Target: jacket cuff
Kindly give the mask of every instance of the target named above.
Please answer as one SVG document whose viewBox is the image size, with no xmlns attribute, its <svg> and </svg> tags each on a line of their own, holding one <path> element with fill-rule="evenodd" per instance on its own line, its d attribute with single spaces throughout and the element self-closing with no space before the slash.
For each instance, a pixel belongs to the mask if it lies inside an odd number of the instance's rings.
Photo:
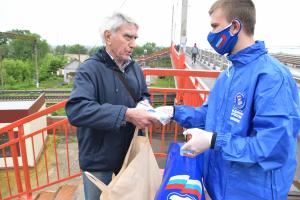
<svg viewBox="0 0 300 200">
<path fill-rule="evenodd" d="M 214 148 L 216 150 L 221 150 L 222 148 L 223 147 L 227 145 L 231 138 L 231 134 L 229 133 L 222 133 L 218 132 L 218 134 L 213 134 L 216 135 L 215 143 Z"/>
<path fill-rule="evenodd" d="M 217 133 L 213 133 L 211 143 L 210 149 L 214 149 L 217 135 Z"/>
<path fill-rule="evenodd" d="M 120 110 L 119 114 L 116 121 L 116 127 L 118 127 L 118 128 L 122 126 L 125 126 L 126 125 L 125 114 L 127 110 L 127 107 L 126 106 L 122 106 Z"/>
<path fill-rule="evenodd" d="M 173 120 L 175 116 L 175 106 L 173 104 L 173 113 L 171 119 Z"/>
</svg>

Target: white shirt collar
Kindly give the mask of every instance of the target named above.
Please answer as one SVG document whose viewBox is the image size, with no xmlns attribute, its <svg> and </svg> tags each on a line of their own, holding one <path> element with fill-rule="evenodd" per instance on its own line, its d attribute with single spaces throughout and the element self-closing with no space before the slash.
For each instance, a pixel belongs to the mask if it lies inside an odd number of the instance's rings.
<svg viewBox="0 0 300 200">
<path fill-rule="evenodd" d="M 123 64 L 124 65 L 120 67 L 120 69 L 123 73 L 125 69 L 127 66 L 128 66 L 132 59 L 131 58 L 130 56 L 129 59 Z M 111 54 L 105 49 L 105 50 L 112 60 L 115 61 L 115 60 Z"/>
</svg>

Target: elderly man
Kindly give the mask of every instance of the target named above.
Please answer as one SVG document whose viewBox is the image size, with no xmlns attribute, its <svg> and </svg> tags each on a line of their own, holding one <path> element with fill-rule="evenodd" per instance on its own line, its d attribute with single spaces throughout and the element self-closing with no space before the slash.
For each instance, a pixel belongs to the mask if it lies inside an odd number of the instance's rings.
<svg viewBox="0 0 300 200">
<path fill-rule="evenodd" d="M 66 106 L 66 110 L 68 118 L 71 124 L 78 127 L 77 132 L 79 148 L 79 160 L 81 171 L 87 171 L 91 173 L 106 184 L 110 183 L 113 173 L 118 173 L 131 141 L 135 127 L 142 128 L 156 122 L 155 117 L 143 109 L 135 108 L 138 101 L 142 101 L 150 97 L 148 92 L 144 77 L 139 65 L 131 59 L 132 52 L 136 45 L 136 40 L 138 36 L 138 25 L 130 18 L 120 13 L 116 13 L 107 19 L 102 29 L 102 36 L 105 46 L 83 63 L 77 71 L 72 92 Z M 85 200 L 93 200 L 98 199 L 101 193 L 97 187 L 87 179 L 83 172 L 83 180 L 85 196 Z"/>
</svg>

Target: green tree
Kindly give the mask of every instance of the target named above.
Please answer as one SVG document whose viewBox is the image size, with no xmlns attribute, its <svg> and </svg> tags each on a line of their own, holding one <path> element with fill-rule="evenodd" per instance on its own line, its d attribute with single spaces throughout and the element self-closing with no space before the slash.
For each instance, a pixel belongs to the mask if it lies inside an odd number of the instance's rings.
<svg viewBox="0 0 300 200">
<path fill-rule="evenodd" d="M 150 54 L 154 52 L 157 48 L 155 43 L 151 42 L 148 42 L 142 46 L 138 46 L 134 49 L 133 53 L 133 57 L 136 58 L 140 56 L 145 54 L 145 52 L 147 52 L 146 54 Z"/>
<path fill-rule="evenodd" d="M 79 44 L 75 44 L 75 45 L 68 46 L 67 51 L 67 53 L 74 54 L 87 54 L 88 50 L 85 46 Z"/>
<path fill-rule="evenodd" d="M 59 45 L 55 47 L 54 52 L 56 55 L 65 55 L 67 52 L 67 46 L 65 45 Z"/>
<path fill-rule="evenodd" d="M 49 52 L 50 54 L 50 47 L 47 42 L 46 40 L 38 40 L 37 46 L 38 52 L 38 59 L 43 59 Z"/>
<path fill-rule="evenodd" d="M 33 71 L 31 63 L 27 61 L 11 59 L 4 59 L 2 64 L 4 69 L 3 72 L 3 77 L 5 84 L 12 85 L 17 83 L 32 82 L 33 78 L 32 74 L 34 74 Z"/>
<path fill-rule="evenodd" d="M 147 54 L 149 54 L 153 53 L 156 49 L 156 44 L 152 42 L 147 42 L 147 43 L 143 45 L 143 49 L 146 49 L 147 50 Z"/>
<path fill-rule="evenodd" d="M 0 43 L 0 60 L 6 57 L 7 57 L 8 49 L 8 45 L 7 44 L 3 44 L 1 45 Z"/>
<path fill-rule="evenodd" d="M 30 33 L 30 31 L 26 30 L 11 30 L 13 31 L 9 31 L 9 32 L 17 34 L 16 38 L 11 38 L 7 36 L 5 37 L 8 41 L 8 50 L 7 57 L 10 58 L 26 60 L 31 60 L 34 54 L 34 41 L 30 38 L 34 37 L 36 38 L 36 42 L 38 53 L 38 59 L 42 59 L 50 50 L 49 46 L 45 40 L 41 40 L 41 37 L 37 34 Z"/>
<path fill-rule="evenodd" d="M 88 54 L 91 56 L 91 55 L 95 53 L 101 48 L 103 48 L 103 46 L 95 46 L 90 49 L 89 50 Z"/>
<path fill-rule="evenodd" d="M 33 52 L 33 45 L 32 41 L 28 41 L 17 39 L 16 40 L 12 40 L 9 44 L 8 53 L 8 58 L 16 59 L 20 59 L 24 60 L 32 58 Z"/>
<path fill-rule="evenodd" d="M 144 50 L 143 47 L 139 46 L 135 46 L 137 47 L 133 50 L 133 55 L 132 53 L 133 58 L 136 58 L 144 54 Z"/>
<path fill-rule="evenodd" d="M 64 56 L 60 55 L 47 54 L 42 61 L 41 65 L 40 66 L 40 80 L 43 81 L 47 79 L 56 74 L 56 73 L 58 69 L 63 67 L 67 62 L 67 60 Z"/>
</svg>

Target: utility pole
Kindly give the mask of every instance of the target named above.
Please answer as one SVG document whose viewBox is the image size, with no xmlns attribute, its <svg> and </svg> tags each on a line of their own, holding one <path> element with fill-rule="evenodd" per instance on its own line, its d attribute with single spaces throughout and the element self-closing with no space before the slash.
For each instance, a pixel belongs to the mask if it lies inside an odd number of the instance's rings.
<svg viewBox="0 0 300 200">
<path fill-rule="evenodd" d="M 39 74 L 38 61 L 38 57 L 37 44 L 37 40 L 34 40 L 33 44 L 34 52 L 34 61 L 35 65 L 36 77 L 36 87 L 39 88 Z"/>
<path fill-rule="evenodd" d="M 0 53 L 0 68 L 1 78 L 0 76 L 1 80 L 1 88 L 3 91 L 4 87 L 3 75 L 2 62 L 3 58 L 1 52 Z"/>
<path fill-rule="evenodd" d="M 181 28 L 180 45 L 180 51 L 181 53 L 185 53 L 187 40 L 187 35 L 186 37 L 187 29 L 187 14 L 188 4 L 188 0 L 182 0 L 182 5 L 181 22 Z"/>
<path fill-rule="evenodd" d="M 0 43 L 0 70 L 1 86 L 2 91 L 4 88 L 4 82 L 3 67 L 3 63 L 2 63 L 5 53 L 6 50 L 5 49 L 4 44 L 7 42 L 3 41 Z M 0 39 L 2 36 L 3 35 L 0 35 Z"/>
<path fill-rule="evenodd" d="M 173 36 L 174 32 L 173 34 L 174 30 L 174 5 L 173 3 L 172 12 L 172 18 L 171 31 L 171 46 L 173 43 Z"/>
</svg>

